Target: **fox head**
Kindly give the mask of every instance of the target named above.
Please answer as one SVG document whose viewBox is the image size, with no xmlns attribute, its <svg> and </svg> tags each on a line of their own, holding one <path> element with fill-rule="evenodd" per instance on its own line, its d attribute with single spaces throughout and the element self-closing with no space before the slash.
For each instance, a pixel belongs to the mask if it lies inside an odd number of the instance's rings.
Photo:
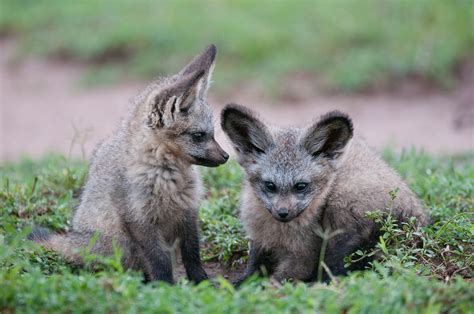
<svg viewBox="0 0 474 314">
<path fill-rule="evenodd" d="M 213 113 L 207 102 L 207 94 L 214 66 L 216 54 L 216 45 L 210 45 L 202 53 L 197 56 L 176 75 L 158 80 L 150 85 L 141 96 L 137 112 L 140 128 L 145 130 L 145 137 L 152 142 L 156 142 L 156 146 L 165 145 L 183 160 L 192 164 L 214 167 L 225 163 L 229 156 L 219 145 L 214 138 Z"/>
<path fill-rule="evenodd" d="M 335 176 L 338 162 L 353 134 L 352 122 L 348 116 L 338 111 L 334 111 L 322 116 L 318 122 L 305 129 L 292 128 L 271 130 L 248 109 L 242 106 L 231 104 L 225 107 L 221 115 L 221 124 L 224 131 L 230 139 L 237 154 L 238 161 L 245 171 L 247 180 L 262 208 L 266 209 L 275 219 L 281 222 L 287 222 L 291 221 L 303 213 L 307 209 L 318 205 L 314 202 L 321 201 L 330 187 L 332 181 Z"/>
</svg>

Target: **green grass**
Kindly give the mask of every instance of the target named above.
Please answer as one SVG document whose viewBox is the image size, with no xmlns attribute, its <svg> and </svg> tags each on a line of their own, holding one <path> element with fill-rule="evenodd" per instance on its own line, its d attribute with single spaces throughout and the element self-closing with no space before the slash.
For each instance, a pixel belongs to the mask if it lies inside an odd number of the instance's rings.
<svg viewBox="0 0 474 314">
<path fill-rule="evenodd" d="M 326 88 L 344 90 L 358 90 L 374 86 L 383 86 L 396 79 L 414 76 L 446 86 L 454 84 L 454 66 L 474 53 L 474 7 L 470 0 L 422 0 L 418 1 L 404 0 L 383 1 L 369 0 L 336 2 L 325 0 L 309 1 L 249 1 L 94 1 L 0 0 L 0 34 L 12 35 L 19 42 L 20 54 L 36 54 L 48 57 L 70 59 L 93 64 L 94 71 L 88 76 L 89 82 L 138 77 L 151 77 L 172 73 L 181 67 L 192 56 L 212 41 L 218 45 L 219 54 L 215 85 L 218 89 L 235 88 L 235 84 L 245 81 L 269 87 L 272 92 L 285 93 L 288 85 L 284 83 L 296 75 L 306 77 Z"/>
<path fill-rule="evenodd" d="M 59 255 L 43 250 L 24 239 L 31 225 L 41 225 L 56 230 L 67 230 L 76 198 L 87 172 L 86 163 L 67 160 L 59 156 L 49 156 L 39 161 L 23 160 L 13 164 L 5 164 L 0 167 L 0 301 L 0 312 L 133 312 L 232 313 L 299 313 L 303 312 L 350 313 L 469 313 L 474 307 L 473 263 L 474 247 L 474 153 L 453 157 L 435 157 L 411 151 L 401 155 L 388 151 L 383 155 L 407 180 L 423 201 L 434 220 L 433 224 L 419 231 L 409 223 L 399 226 L 386 217 L 374 214 L 383 226 L 384 234 L 374 251 L 355 253 L 350 259 L 356 259 L 362 255 L 377 253 L 381 259 L 368 270 L 333 280 L 331 284 L 290 284 L 278 285 L 266 280 L 253 280 L 237 291 L 223 278 L 195 286 L 182 279 L 175 287 L 162 283 L 144 284 L 139 274 L 125 271 L 120 267 L 119 256 L 103 259 L 103 267 L 95 270 L 71 268 Z M 228 267 L 245 259 L 247 242 L 237 216 L 239 192 L 242 174 L 235 161 L 215 169 L 203 169 L 202 173 L 207 189 L 207 196 L 201 207 L 200 217 L 204 259 L 220 262 Z"/>
</svg>

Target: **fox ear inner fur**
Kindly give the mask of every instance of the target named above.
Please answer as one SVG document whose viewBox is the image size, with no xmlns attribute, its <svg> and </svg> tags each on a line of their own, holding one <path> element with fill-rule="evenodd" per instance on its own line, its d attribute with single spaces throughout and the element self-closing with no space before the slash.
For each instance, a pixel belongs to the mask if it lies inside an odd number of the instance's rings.
<svg viewBox="0 0 474 314">
<path fill-rule="evenodd" d="M 176 95 L 180 95 L 180 101 L 178 105 L 180 113 L 186 114 L 195 102 L 201 92 L 203 85 L 203 77 L 205 73 L 204 69 L 193 73 L 180 79 L 174 88 L 173 93 Z"/>
<path fill-rule="evenodd" d="M 202 78 L 205 72 L 206 71 L 201 70 L 182 77 L 170 87 L 153 96 L 150 111 L 148 115 L 147 124 L 150 128 L 160 128 L 165 127 L 171 123 L 175 119 L 178 114 L 182 114 L 186 115 L 195 102 L 202 87 Z"/>
<path fill-rule="evenodd" d="M 353 127 L 351 119 L 344 113 L 337 111 L 332 111 L 321 117 L 319 121 L 309 128 L 306 135 L 303 140 L 303 145 L 310 154 L 315 157 L 321 155 L 330 159 L 335 159 L 342 153 L 345 147 L 353 135 Z"/>
<path fill-rule="evenodd" d="M 239 155 L 252 155 L 265 153 L 266 150 L 272 145 L 273 141 L 272 137 L 266 126 L 249 110 L 242 106 L 234 104 L 228 104 L 223 110 L 221 114 L 221 124 L 222 128 L 231 141 L 234 147 Z"/>
</svg>

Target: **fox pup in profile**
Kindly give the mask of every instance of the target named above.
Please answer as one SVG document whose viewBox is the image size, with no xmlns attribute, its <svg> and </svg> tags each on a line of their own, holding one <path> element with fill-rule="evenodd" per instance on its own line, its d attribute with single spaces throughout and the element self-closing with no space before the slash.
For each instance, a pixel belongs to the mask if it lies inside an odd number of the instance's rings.
<svg viewBox="0 0 474 314">
<path fill-rule="evenodd" d="M 245 274 L 237 284 L 263 267 L 278 280 L 291 279 L 311 282 L 317 278 L 317 270 L 323 241 L 321 236 L 323 231 L 337 234 L 328 240 L 324 261 L 333 275 L 343 275 L 349 270 L 361 268 L 365 265 L 355 265 L 350 269 L 344 267 L 344 257 L 363 247 L 372 246 L 376 243 L 378 226 L 363 214 L 377 210 L 390 211 L 400 222 L 414 216 L 419 225 L 427 224 L 427 217 L 418 199 L 397 174 L 368 147 L 363 140 L 353 136 L 353 126 L 350 118 L 337 110 L 322 116 L 318 122 L 305 129 L 292 128 L 284 129 L 267 127 L 253 112 L 242 106 L 232 104 L 226 106 L 221 115 L 221 125 L 234 147 L 240 165 L 246 170 L 241 210 L 241 219 L 250 239 L 249 260 Z M 397 191 L 395 198 L 391 197 L 392 191 Z"/>
<path fill-rule="evenodd" d="M 43 228 L 32 232 L 29 238 L 63 255 L 71 262 L 81 265 L 83 262 L 78 249 L 89 245 L 91 238 L 97 233 L 98 237 L 92 248 L 93 253 L 104 255 L 113 254 L 113 242 L 122 250 L 124 267 L 144 272 L 146 280 L 160 280 L 173 283 L 172 263 L 169 250 L 178 242 L 188 279 L 198 282 L 207 278 L 200 259 L 197 217 L 202 185 L 193 165 L 215 167 L 226 162 L 228 155 L 214 139 L 213 114 L 206 100 L 216 54 L 216 47 L 211 45 L 176 75 L 155 81 L 136 97 L 120 127 L 111 137 L 98 146 L 91 159 L 89 174 L 81 196 L 80 204 L 73 218 L 71 231 L 64 235 L 47 233 Z"/>
</svg>

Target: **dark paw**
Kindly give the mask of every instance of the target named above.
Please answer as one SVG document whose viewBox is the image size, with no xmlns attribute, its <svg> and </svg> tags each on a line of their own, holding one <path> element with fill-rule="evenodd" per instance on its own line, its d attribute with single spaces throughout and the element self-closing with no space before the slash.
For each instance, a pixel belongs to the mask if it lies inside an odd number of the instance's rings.
<svg viewBox="0 0 474 314">
<path fill-rule="evenodd" d="M 195 283 L 199 283 L 200 282 L 208 279 L 208 277 L 205 271 L 201 268 L 188 274 L 188 279 L 193 282 Z"/>
<path fill-rule="evenodd" d="M 247 276 L 243 276 L 241 277 L 236 279 L 232 281 L 231 282 L 232 285 L 237 288 L 241 286 L 245 281 L 248 277 Z"/>
<path fill-rule="evenodd" d="M 156 281 L 161 281 L 166 282 L 172 285 L 174 284 L 174 279 L 172 273 L 172 272 L 168 273 L 163 273 L 150 275 L 145 273 L 144 276 L 144 282 L 146 283 L 150 283 Z"/>
</svg>

